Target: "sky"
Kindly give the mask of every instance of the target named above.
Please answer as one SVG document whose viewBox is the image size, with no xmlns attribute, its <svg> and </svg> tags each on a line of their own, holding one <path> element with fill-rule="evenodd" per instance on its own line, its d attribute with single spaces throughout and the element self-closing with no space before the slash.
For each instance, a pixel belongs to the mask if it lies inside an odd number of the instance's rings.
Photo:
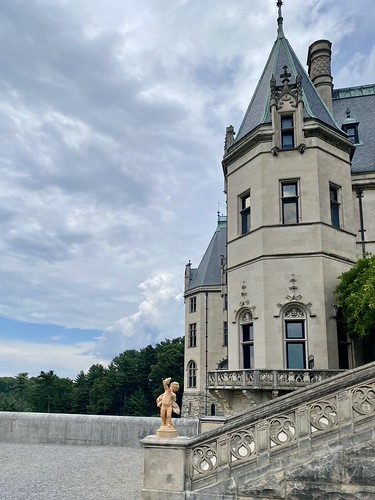
<svg viewBox="0 0 375 500">
<path fill-rule="evenodd" d="M 59 376 L 72 378 L 95 363 L 108 364 L 118 353 L 184 335 L 183 281 L 185 264 L 190 260 L 196 268 L 216 228 L 217 211 L 226 212 L 221 164 L 226 126 L 233 125 L 237 131 L 277 34 L 277 9 L 275 0 L 167 0 L 2 0 L 0 8 L 0 376 L 13 376 L 26 371 L 32 376 L 51 369 Z M 302 63 L 306 63 L 308 45 L 321 37 L 333 41 L 332 67 L 335 88 L 375 83 L 375 2 L 371 0 L 285 0 L 283 10 L 285 34 Z"/>
</svg>

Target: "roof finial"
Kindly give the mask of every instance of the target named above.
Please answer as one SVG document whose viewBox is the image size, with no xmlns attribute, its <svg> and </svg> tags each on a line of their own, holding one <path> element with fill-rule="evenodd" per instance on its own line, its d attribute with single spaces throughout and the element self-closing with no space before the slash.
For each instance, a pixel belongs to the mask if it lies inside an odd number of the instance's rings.
<svg viewBox="0 0 375 500">
<path fill-rule="evenodd" d="M 278 25 L 278 38 L 284 38 L 283 25 L 282 8 L 283 2 L 282 0 L 278 0 L 276 4 L 278 8 L 278 17 L 277 21 Z"/>
</svg>

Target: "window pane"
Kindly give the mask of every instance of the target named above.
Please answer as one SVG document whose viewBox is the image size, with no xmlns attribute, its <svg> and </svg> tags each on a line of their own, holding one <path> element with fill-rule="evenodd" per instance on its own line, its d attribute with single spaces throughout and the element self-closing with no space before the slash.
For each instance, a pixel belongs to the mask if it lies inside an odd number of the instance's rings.
<svg viewBox="0 0 375 500">
<path fill-rule="evenodd" d="M 303 339 L 304 337 L 304 323 L 299 321 L 295 321 L 297 322 L 286 322 L 286 338 L 289 339 Z"/>
<path fill-rule="evenodd" d="M 298 223 L 298 218 L 297 201 L 295 200 L 283 200 L 283 224 L 293 224 Z"/>
<path fill-rule="evenodd" d="M 228 345 L 228 324 L 227 322 L 223 322 L 223 345 L 226 346 Z"/>
<path fill-rule="evenodd" d="M 250 208 L 247 209 L 241 212 L 241 234 L 246 234 L 250 229 Z"/>
<path fill-rule="evenodd" d="M 336 201 L 337 203 L 338 199 L 338 189 L 334 187 L 331 186 L 330 189 L 330 199 Z"/>
<path fill-rule="evenodd" d="M 293 132 L 282 132 L 282 149 L 293 149 L 294 147 L 294 136 Z"/>
<path fill-rule="evenodd" d="M 244 344 L 243 347 L 243 368 L 245 369 L 249 369 L 253 368 L 254 364 L 254 348 L 253 344 Z"/>
<path fill-rule="evenodd" d="M 281 128 L 283 129 L 288 128 L 292 128 L 293 126 L 293 117 L 291 116 L 285 116 L 281 118 Z"/>
<path fill-rule="evenodd" d="M 305 343 L 287 343 L 287 369 L 305 369 Z"/>
<path fill-rule="evenodd" d="M 339 206 L 339 205 L 334 202 L 331 202 L 331 222 L 333 226 L 339 228 L 340 226 L 340 218 L 339 211 L 340 213 Z"/>
<path fill-rule="evenodd" d="M 245 195 L 247 196 L 242 197 L 242 209 L 244 209 L 250 207 L 250 195 Z"/>
<path fill-rule="evenodd" d="M 243 338 L 243 342 L 246 342 L 253 341 L 253 325 L 251 324 L 247 324 L 249 325 L 242 325 Z"/>
<path fill-rule="evenodd" d="M 285 197 L 293 197 L 297 196 L 297 183 L 295 182 L 291 183 L 283 183 L 282 186 L 282 196 Z"/>
</svg>

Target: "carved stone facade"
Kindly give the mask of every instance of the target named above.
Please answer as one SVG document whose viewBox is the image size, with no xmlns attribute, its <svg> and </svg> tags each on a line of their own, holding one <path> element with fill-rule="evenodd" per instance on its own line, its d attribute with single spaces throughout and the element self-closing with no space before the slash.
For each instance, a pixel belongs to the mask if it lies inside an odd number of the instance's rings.
<svg viewBox="0 0 375 500">
<path fill-rule="evenodd" d="M 194 407 L 193 416 L 210 414 L 211 400 L 218 403 L 215 414 L 231 415 L 295 388 L 295 382 L 308 386 L 322 374 L 355 367 L 371 359 L 359 341 L 354 341 L 341 331 L 334 290 L 342 273 L 348 270 L 363 253 L 375 251 L 375 154 L 372 119 L 375 108 L 375 85 L 333 91 L 332 99 L 331 42 L 321 39 L 310 46 L 308 56 L 309 76 L 305 71 L 284 35 L 281 15 L 278 20 L 278 36 L 237 135 L 232 126 L 227 127 L 222 165 L 227 203 L 227 221 L 219 220 L 216 232 L 199 267 L 194 270 L 189 263 L 185 285 L 186 313 L 185 386 L 183 415 L 190 416 L 186 406 Z M 196 323 L 196 346 L 191 340 L 191 326 Z M 194 313 L 189 309 L 194 296 L 199 307 Z M 212 394 L 207 405 L 207 388 Z M 288 383 L 281 387 L 282 378 Z M 191 376 L 194 365 L 196 377 Z"/>
</svg>

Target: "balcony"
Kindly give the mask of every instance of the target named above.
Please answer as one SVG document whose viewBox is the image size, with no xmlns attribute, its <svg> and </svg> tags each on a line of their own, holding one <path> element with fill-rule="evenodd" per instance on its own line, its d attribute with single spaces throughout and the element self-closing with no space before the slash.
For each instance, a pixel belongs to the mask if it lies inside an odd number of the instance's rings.
<svg viewBox="0 0 375 500">
<path fill-rule="evenodd" d="M 289 391 L 294 390 L 314 384 L 330 378 L 344 371 L 345 370 L 251 370 L 236 370 L 234 371 L 220 370 L 208 372 L 207 377 L 207 387 L 209 390 L 232 389 L 246 390 L 251 389 L 277 391 Z"/>
</svg>

